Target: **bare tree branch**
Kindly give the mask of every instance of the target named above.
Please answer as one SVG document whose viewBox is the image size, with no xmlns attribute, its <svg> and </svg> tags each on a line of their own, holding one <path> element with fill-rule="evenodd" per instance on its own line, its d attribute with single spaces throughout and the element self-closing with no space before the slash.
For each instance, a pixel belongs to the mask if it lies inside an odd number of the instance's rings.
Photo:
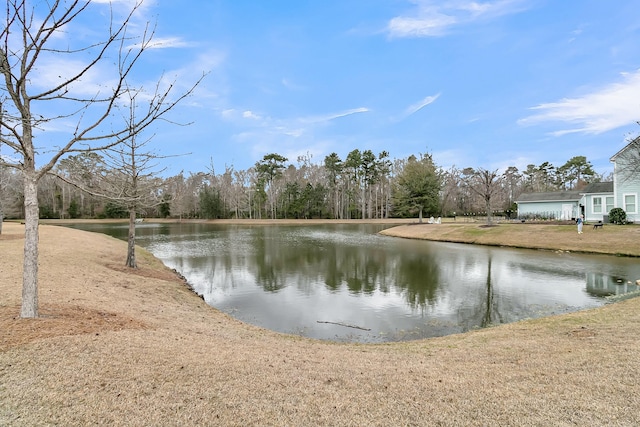
<svg viewBox="0 0 640 427">
<path fill-rule="evenodd" d="M 37 183 L 54 169 L 56 164 L 68 154 L 103 151 L 135 139 L 140 134 L 168 113 L 180 102 L 190 95 L 203 78 L 204 74 L 184 93 L 175 95 L 175 82 L 164 87 L 156 83 L 155 92 L 145 100 L 146 109 L 137 111 L 134 119 L 114 124 L 110 120 L 120 107 L 129 107 L 129 101 L 144 93 L 143 89 L 132 86 L 133 72 L 143 54 L 150 48 L 156 28 L 148 23 L 139 37 L 129 33 L 134 15 L 141 7 L 144 0 L 137 0 L 125 15 L 117 22 L 111 9 L 108 28 L 101 42 L 90 41 L 81 46 L 76 40 L 69 39 L 67 48 L 60 46 L 60 36 L 77 20 L 101 5 L 90 1 L 70 0 L 54 0 L 32 3 L 25 0 L 7 0 L 5 24 L 0 30 L 0 73 L 3 77 L 0 89 L 0 100 L 4 109 L 0 122 L 0 142 L 12 150 L 10 162 L 5 156 L 0 163 L 19 169 L 22 175 L 24 191 L 25 245 L 22 317 L 37 317 L 38 219 Z M 75 128 L 59 144 L 50 142 L 44 152 L 51 157 L 43 159 L 42 148 L 35 145 L 35 139 L 42 134 L 46 126 L 75 118 Z M 76 70 L 70 67 L 53 82 L 40 78 L 47 60 L 55 56 L 56 60 L 74 60 L 82 65 Z M 90 80 L 90 72 L 102 64 L 112 67 L 112 82 L 101 82 L 93 91 L 85 93 L 81 85 Z M 50 106 L 53 113 L 39 111 L 38 107 Z M 36 159 L 44 162 L 39 168 Z M 113 65 L 110 58 L 117 58 Z"/>
</svg>

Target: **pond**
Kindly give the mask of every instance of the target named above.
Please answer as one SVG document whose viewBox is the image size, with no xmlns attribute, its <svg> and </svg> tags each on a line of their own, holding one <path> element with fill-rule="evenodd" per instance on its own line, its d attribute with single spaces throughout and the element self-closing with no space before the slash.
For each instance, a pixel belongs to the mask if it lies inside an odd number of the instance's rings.
<svg viewBox="0 0 640 427">
<path fill-rule="evenodd" d="M 606 302 L 605 296 L 638 290 L 634 280 L 640 277 L 640 265 L 636 259 L 609 256 L 585 255 L 400 239 L 377 234 L 385 225 L 341 224 L 315 225 L 220 225 L 200 223 L 142 223 L 137 226 L 137 243 L 183 275 L 208 304 L 243 321 L 276 331 L 321 339 L 350 342 L 389 342 L 441 336 L 529 318 L 535 318 L 600 306 Z M 126 239 L 128 226 L 121 224 L 77 224 L 75 228 L 99 232 Z"/>
</svg>

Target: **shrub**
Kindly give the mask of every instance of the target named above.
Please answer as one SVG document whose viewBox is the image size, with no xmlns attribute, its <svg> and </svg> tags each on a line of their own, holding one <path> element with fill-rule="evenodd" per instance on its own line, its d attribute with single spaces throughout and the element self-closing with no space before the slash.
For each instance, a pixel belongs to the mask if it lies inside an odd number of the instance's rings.
<svg viewBox="0 0 640 427">
<path fill-rule="evenodd" d="M 69 205 L 67 212 L 70 218 L 74 219 L 79 218 L 80 214 L 80 208 L 76 199 L 72 199 Z"/>
<path fill-rule="evenodd" d="M 611 223 L 618 224 L 625 224 L 626 222 L 626 215 L 625 211 L 621 208 L 614 208 L 610 211 L 609 216 L 609 220 Z"/>
<path fill-rule="evenodd" d="M 126 218 L 129 216 L 128 212 L 126 208 L 113 202 L 110 202 L 105 205 L 104 212 L 105 218 Z"/>
<path fill-rule="evenodd" d="M 51 206 L 49 205 L 39 206 L 39 218 L 44 219 L 57 219 L 58 217 Z"/>
</svg>

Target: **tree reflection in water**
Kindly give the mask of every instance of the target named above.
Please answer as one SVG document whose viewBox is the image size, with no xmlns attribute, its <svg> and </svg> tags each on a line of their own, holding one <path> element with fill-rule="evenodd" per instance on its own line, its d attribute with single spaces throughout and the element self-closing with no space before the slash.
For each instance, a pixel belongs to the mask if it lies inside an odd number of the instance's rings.
<svg viewBox="0 0 640 427">
<path fill-rule="evenodd" d="M 206 224 L 158 224 L 144 223 L 137 232 L 138 243 L 149 250 L 171 268 L 178 270 L 208 303 L 242 320 L 278 331 L 303 334 L 315 338 L 370 342 L 438 336 L 501 323 L 601 305 L 604 301 L 598 295 L 624 288 L 618 281 L 640 277 L 640 266 L 632 261 L 614 257 L 599 257 L 398 239 L 376 235 L 385 226 L 342 224 L 315 226 L 238 226 Z M 75 228 L 87 228 L 126 239 L 126 227 L 84 224 Z M 329 324 L 318 324 L 319 320 L 362 326 L 372 332 L 363 332 Z"/>
</svg>

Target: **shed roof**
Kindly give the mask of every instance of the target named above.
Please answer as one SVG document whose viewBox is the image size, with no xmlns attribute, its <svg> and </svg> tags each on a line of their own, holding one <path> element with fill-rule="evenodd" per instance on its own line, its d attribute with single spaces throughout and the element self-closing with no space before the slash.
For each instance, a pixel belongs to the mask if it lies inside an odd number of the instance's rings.
<svg viewBox="0 0 640 427">
<path fill-rule="evenodd" d="M 578 202 L 582 197 L 580 191 L 560 191 L 558 192 L 547 192 L 525 193 L 521 195 L 515 203 L 541 202 L 569 201 Z"/>
<path fill-rule="evenodd" d="M 612 180 L 607 182 L 595 182 L 588 185 L 585 188 L 582 192 L 582 194 L 603 193 L 613 193 L 613 184 Z"/>
</svg>

